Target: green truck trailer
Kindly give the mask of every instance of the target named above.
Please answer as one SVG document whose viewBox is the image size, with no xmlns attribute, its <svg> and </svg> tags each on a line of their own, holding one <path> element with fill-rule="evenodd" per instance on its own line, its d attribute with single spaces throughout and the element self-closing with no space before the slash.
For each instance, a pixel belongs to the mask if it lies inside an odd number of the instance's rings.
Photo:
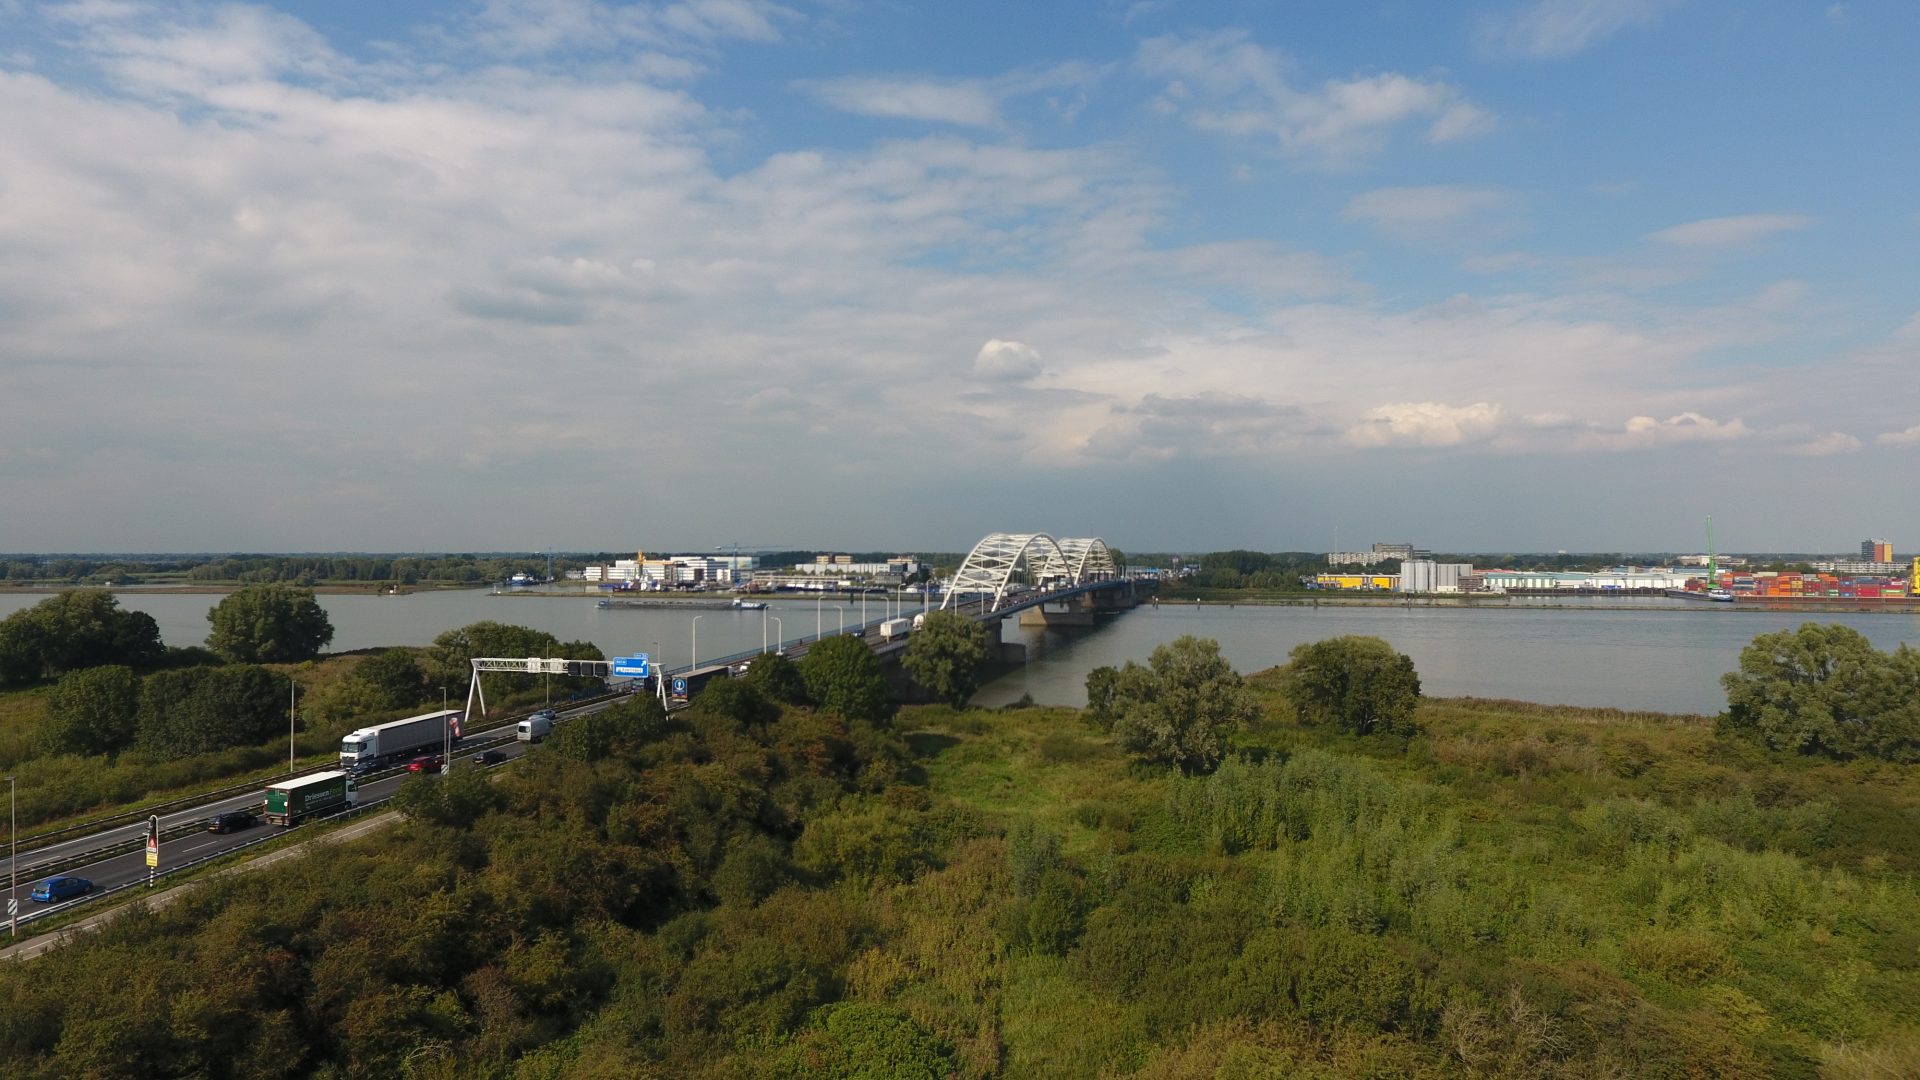
<svg viewBox="0 0 1920 1080">
<path fill-rule="evenodd" d="M 290 826 L 310 817 L 333 813 L 352 807 L 357 800 L 356 783 L 343 772 L 331 771 L 301 777 L 267 787 L 264 792 L 265 816 L 273 825 Z"/>
</svg>

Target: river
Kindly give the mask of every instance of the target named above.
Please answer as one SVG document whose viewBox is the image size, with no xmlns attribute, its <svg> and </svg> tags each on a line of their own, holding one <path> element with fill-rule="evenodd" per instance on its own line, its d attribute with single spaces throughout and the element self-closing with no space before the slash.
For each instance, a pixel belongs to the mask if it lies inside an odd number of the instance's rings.
<svg viewBox="0 0 1920 1080">
<path fill-rule="evenodd" d="M 1033 662 L 984 686 L 975 703 L 996 707 L 1029 694 L 1040 704 L 1083 705 L 1085 675 L 1095 667 L 1146 659 L 1155 646 L 1185 634 L 1216 639 L 1235 667 L 1250 672 L 1283 663 L 1295 645 L 1341 634 L 1375 634 L 1412 657 L 1428 695 L 1513 698 L 1543 703 L 1713 714 L 1725 705 L 1719 677 L 1736 666 L 1739 652 L 1754 636 L 1811 621 L 1843 623 L 1860 631 L 1880 649 L 1920 642 L 1920 615 L 1795 613 L 1645 599 L 1471 608 L 1160 605 L 1117 616 L 1092 629 L 1035 630 L 1006 625 L 1004 640 L 1027 642 Z M 447 629 L 486 619 L 531 626 L 566 640 L 589 640 L 609 656 L 647 652 L 676 667 L 686 663 L 696 635 L 700 658 L 759 649 L 763 638 L 797 637 L 860 619 L 860 601 L 777 598 L 766 611 L 598 608 L 594 596 L 497 595 L 477 589 L 401 595 L 320 595 L 335 629 L 332 650 L 426 644 Z M 122 606 L 152 614 L 169 646 L 204 642 L 207 612 L 221 597 L 207 594 L 120 593 Z M 0 594 L 0 618 L 45 599 L 44 594 Z M 883 618 L 883 605 L 876 596 L 866 603 L 867 619 Z"/>
</svg>

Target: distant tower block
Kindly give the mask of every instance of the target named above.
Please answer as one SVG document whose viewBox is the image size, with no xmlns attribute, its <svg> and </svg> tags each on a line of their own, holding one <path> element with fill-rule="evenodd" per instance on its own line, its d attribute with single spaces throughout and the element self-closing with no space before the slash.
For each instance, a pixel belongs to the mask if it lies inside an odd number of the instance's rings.
<svg viewBox="0 0 1920 1080">
<path fill-rule="evenodd" d="M 1860 549 L 1862 561 L 1878 563 L 1889 563 L 1893 561 L 1893 549 L 1890 541 L 1883 539 L 1870 539 L 1862 541 Z"/>
</svg>

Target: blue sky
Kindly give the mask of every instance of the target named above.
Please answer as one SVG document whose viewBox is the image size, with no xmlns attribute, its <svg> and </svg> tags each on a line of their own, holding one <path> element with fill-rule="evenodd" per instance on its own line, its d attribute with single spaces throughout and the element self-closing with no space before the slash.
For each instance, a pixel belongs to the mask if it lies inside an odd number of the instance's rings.
<svg viewBox="0 0 1920 1080">
<path fill-rule="evenodd" d="M 1504 0 L 1482 3 L 770 3 L 762 1 L 234 4 L 0 1 L 0 458 L 0 550 L 664 548 L 729 542 L 960 549 L 990 530 L 1105 536 L 1123 549 L 1304 548 L 1402 538 L 1440 549 L 1692 549 L 1710 512 L 1728 549 L 1841 551 L 1872 535 L 1920 549 L 1920 506 L 1904 494 L 1920 457 L 1920 121 L 1920 12 L 1907 3 L 1736 3 L 1731 0 Z"/>
</svg>

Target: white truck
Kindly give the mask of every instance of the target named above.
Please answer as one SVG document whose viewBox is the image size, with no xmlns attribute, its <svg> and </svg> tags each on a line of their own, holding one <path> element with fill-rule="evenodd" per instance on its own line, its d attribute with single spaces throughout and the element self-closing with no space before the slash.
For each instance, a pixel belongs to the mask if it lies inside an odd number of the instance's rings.
<svg viewBox="0 0 1920 1080">
<path fill-rule="evenodd" d="M 878 636 L 883 641 L 891 641 L 897 638 L 904 637 L 910 632 L 910 620 L 903 618 L 885 619 L 878 626 Z"/>
<path fill-rule="evenodd" d="M 340 759 L 343 770 L 362 764 L 378 764 L 416 755 L 427 750 L 438 750 L 450 735 L 456 739 L 460 734 L 459 726 L 462 715 L 459 710 L 442 710 L 353 731 L 344 737 L 341 746 Z"/>
</svg>

